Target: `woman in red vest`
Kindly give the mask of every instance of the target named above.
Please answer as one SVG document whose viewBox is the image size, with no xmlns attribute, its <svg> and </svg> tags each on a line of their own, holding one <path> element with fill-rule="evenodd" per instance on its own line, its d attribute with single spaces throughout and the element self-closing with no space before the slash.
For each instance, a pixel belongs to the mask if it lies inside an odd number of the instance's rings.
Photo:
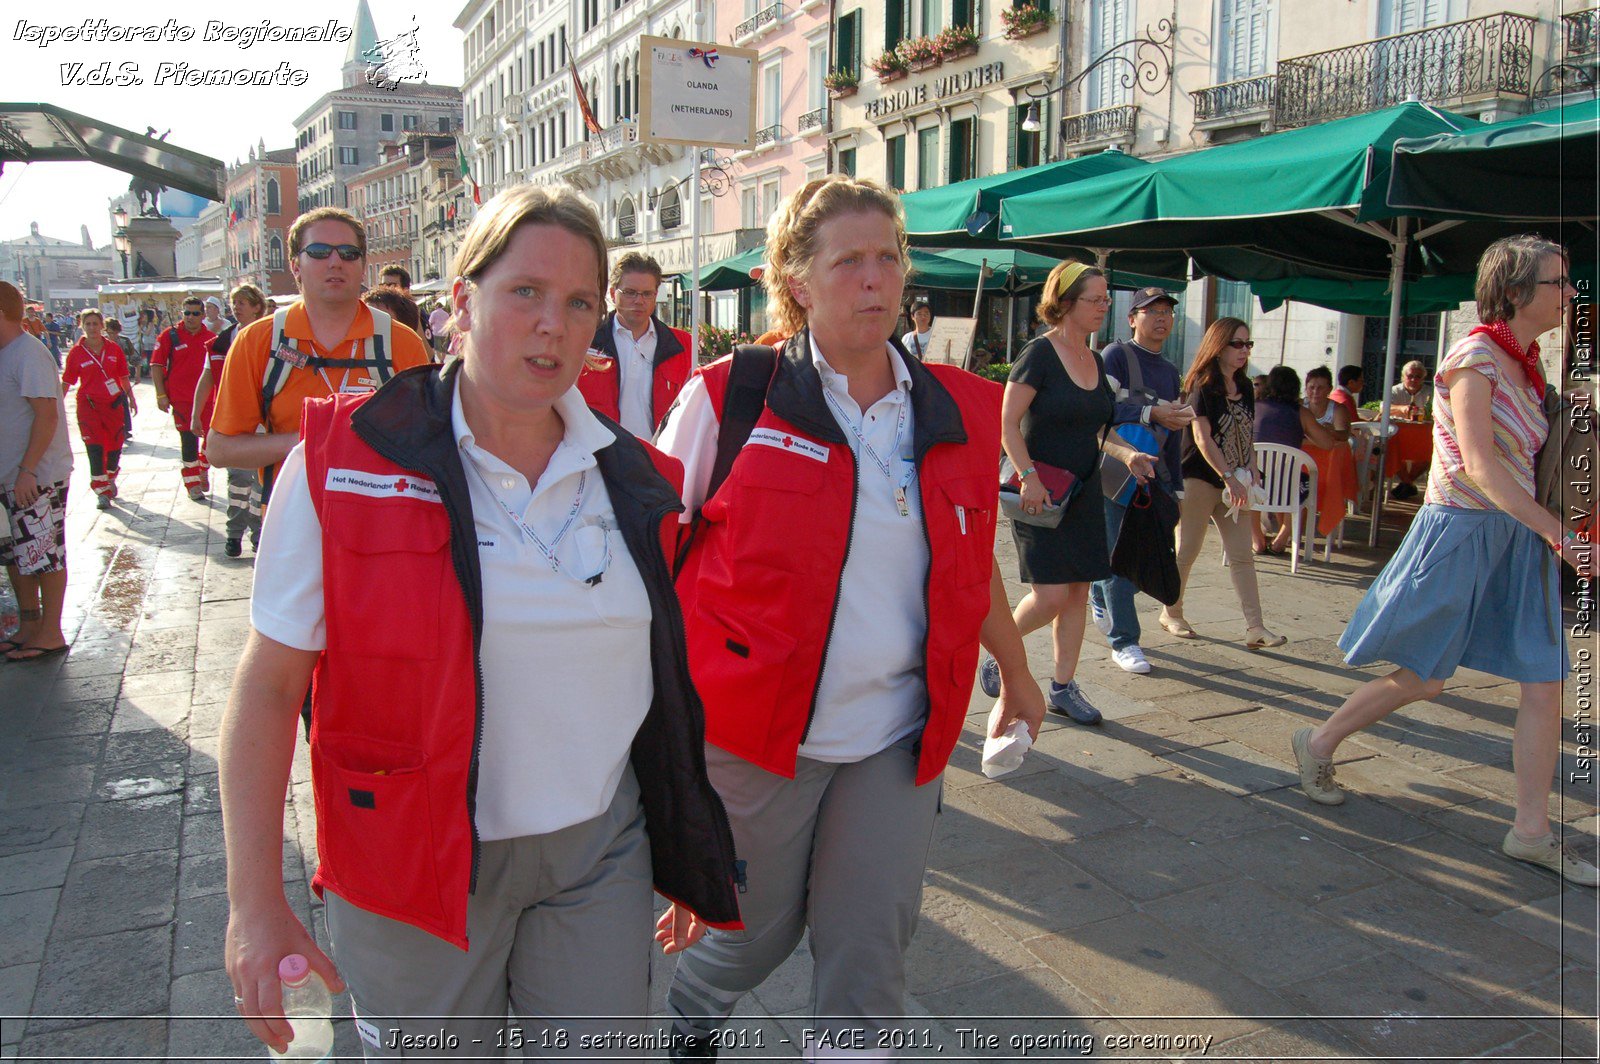
<svg viewBox="0 0 1600 1064">
<path fill-rule="evenodd" d="M 99 309 L 87 308 L 79 313 L 78 321 L 84 335 L 68 353 L 63 366 L 63 390 L 77 385 L 77 420 L 91 472 L 91 486 L 97 497 L 97 508 L 108 510 L 117 494 L 116 482 L 122 449 L 126 439 L 125 408 L 137 412 L 125 354 L 120 346 L 105 339 L 103 317 Z"/>
<path fill-rule="evenodd" d="M 367 1055 L 443 1045 L 467 1056 L 535 1046 L 568 1057 L 608 1053 L 647 1032 L 652 886 L 691 913 L 665 944 L 681 949 L 704 924 L 739 928 L 731 834 L 705 770 L 701 708 L 690 681 L 669 561 L 679 534 L 678 464 L 590 410 L 574 385 L 602 309 L 606 243 L 594 211 L 570 189 L 525 184 L 486 203 L 462 240 L 452 298 L 464 354 L 446 366 L 415 366 L 370 395 L 341 394 L 307 404 L 300 443 L 283 462 L 257 554 L 250 636 L 223 724 L 220 761 L 230 909 L 226 959 L 238 1006 L 259 1039 L 280 1050 L 289 1039 L 275 971 L 282 956 L 302 953 L 334 988 L 348 984 Z M 314 676 L 310 755 L 320 863 L 312 885 L 324 899 L 338 973 L 285 899 L 281 869 L 282 811 L 302 693 Z"/>
<path fill-rule="evenodd" d="M 894 338 L 908 264 L 900 203 L 879 184 L 835 175 L 808 183 L 780 206 L 769 227 L 764 285 L 787 340 L 775 357 L 754 424 L 724 403 L 744 394 L 748 351 L 720 360 L 690 379 L 658 442 L 685 463 L 685 502 L 698 513 L 680 577 L 695 682 L 706 705 L 708 766 L 729 813 L 741 864 L 741 934 L 712 931 L 680 959 L 667 1002 L 675 1021 L 673 1059 L 711 1059 L 736 1002 L 786 959 L 808 929 L 816 973 L 813 1002 L 820 1040 L 844 1046 L 904 1014 L 905 952 L 914 931 L 944 769 L 968 713 L 980 643 L 998 658 L 1003 687 L 996 735 L 1020 719 L 1034 735 L 1044 713 L 993 557 L 1000 444 L 1000 387 L 954 367 L 922 364 Z M 746 433 L 725 479 L 711 490 L 723 432 Z"/>
</svg>

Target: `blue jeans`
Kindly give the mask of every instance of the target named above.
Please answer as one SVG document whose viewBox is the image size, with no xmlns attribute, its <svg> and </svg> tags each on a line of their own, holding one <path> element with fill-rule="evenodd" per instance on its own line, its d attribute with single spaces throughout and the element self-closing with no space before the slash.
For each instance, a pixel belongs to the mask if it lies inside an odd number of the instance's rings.
<svg viewBox="0 0 1600 1064">
<path fill-rule="evenodd" d="M 1135 605 L 1136 586 L 1125 577 L 1114 575 L 1110 578 L 1092 583 L 1090 593 L 1092 607 L 1107 610 L 1111 623 L 1109 640 L 1113 650 L 1120 650 L 1139 643 L 1141 632 Z M 1114 551 L 1116 542 L 1127 508 L 1107 498 L 1104 505 L 1108 548 Z"/>
</svg>

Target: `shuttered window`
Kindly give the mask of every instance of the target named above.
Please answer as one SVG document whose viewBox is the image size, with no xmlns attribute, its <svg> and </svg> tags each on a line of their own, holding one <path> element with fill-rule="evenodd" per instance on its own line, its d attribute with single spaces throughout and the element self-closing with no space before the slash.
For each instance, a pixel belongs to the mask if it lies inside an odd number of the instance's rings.
<svg viewBox="0 0 1600 1064">
<path fill-rule="evenodd" d="M 1129 37 L 1130 0 L 1101 0 L 1091 6 L 1091 12 L 1087 62 L 1094 62 Z M 1086 110 L 1093 111 L 1129 103 L 1132 89 L 1123 83 L 1127 66 L 1114 62 L 1106 62 L 1096 68 L 1087 80 L 1086 95 Z"/>
<path fill-rule="evenodd" d="M 1267 46 L 1272 0 L 1222 0 L 1218 33 L 1218 84 L 1262 76 L 1267 72 Z"/>
</svg>

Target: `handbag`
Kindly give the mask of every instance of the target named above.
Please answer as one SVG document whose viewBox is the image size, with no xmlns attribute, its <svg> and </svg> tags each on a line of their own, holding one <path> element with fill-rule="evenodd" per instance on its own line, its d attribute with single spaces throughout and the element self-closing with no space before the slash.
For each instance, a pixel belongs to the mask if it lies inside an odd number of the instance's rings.
<svg viewBox="0 0 1600 1064">
<path fill-rule="evenodd" d="M 1058 528 L 1068 506 L 1082 487 L 1082 480 L 1071 471 L 1035 461 L 1034 469 L 1046 491 L 1047 501 L 1038 514 L 1027 513 L 1022 508 L 1020 479 L 1009 457 L 1002 454 L 1000 465 L 1000 481 L 999 494 L 1002 512 L 1013 521 L 1038 527 Z"/>
<path fill-rule="evenodd" d="M 1178 503 L 1168 492 L 1153 483 L 1137 488 L 1129 503 L 1112 552 L 1111 565 L 1114 574 L 1127 578 L 1141 591 L 1169 607 L 1181 598 L 1182 588 L 1175 551 L 1175 531 L 1179 517 Z"/>
<path fill-rule="evenodd" d="M 1168 475 L 1161 457 L 1161 451 L 1170 431 L 1158 425 L 1147 425 L 1139 422 L 1115 425 L 1115 429 L 1124 441 L 1144 453 L 1154 457 L 1158 476 L 1165 479 Z M 1103 491 L 1107 499 L 1124 506 L 1128 505 L 1137 487 L 1137 482 L 1127 465 L 1112 455 L 1104 454 L 1101 461 Z M 1127 362 L 1129 380 L 1126 389 L 1131 399 L 1137 399 L 1146 407 L 1160 403 L 1160 397 L 1145 387 L 1137 354 L 1130 352 Z"/>
</svg>

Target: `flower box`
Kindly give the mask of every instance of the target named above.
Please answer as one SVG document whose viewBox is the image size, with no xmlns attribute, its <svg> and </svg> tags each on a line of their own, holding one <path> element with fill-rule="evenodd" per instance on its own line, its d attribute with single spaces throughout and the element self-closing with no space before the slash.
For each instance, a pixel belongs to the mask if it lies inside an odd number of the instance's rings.
<svg viewBox="0 0 1600 1064">
<path fill-rule="evenodd" d="M 850 97 L 856 95 L 858 90 L 858 85 L 853 84 L 834 87 L 829 87 L 827 91 L 830 98 L 835 99 L 841 99 Z"/>
</svg>

